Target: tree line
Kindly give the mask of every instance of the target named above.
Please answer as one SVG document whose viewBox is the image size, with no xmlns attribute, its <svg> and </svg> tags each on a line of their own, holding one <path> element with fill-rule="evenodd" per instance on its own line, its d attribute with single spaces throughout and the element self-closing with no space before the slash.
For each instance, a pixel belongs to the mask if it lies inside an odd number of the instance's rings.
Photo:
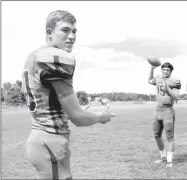
<svg viewBox="0 0 187 180">
<path fill-rule="evenodd" d="M 14 106 L 19 105 L 26 104 L 26 100 L 22 92 L 22 81 L 18 80 L 14 83 L 7 82 L 3 83 L 3 87 L 1 87 L 1 100 L 2 104 L 6 104 L 11 106 L 12 105 L 16 105 Z"/>
<path fill-rule="evenodd" d="M 145 94 L 129 93 L 121 92 L 101 93 L 87 93 L 84 91 L 77 91 L 76 94 L 81 105 L 85 105 L 89 103 L 89 100 L 93 101 L 96 99 L 98 99 L 100 101 L 104 98 L 110 99 L 112 101 L 155 101 L 155 95 L 148 94 L 150 95 Z M 1 88 L 1 102 L 8 105 L 13 106 L 25 105 L 26 104 L 26 100 L 22 92 L 22 81 L 18 80 L 15 83 L 5 82 Z M 182 99 L 187 100 L 187 94 L 183 94 L 179 97 Z"/>
</svg>

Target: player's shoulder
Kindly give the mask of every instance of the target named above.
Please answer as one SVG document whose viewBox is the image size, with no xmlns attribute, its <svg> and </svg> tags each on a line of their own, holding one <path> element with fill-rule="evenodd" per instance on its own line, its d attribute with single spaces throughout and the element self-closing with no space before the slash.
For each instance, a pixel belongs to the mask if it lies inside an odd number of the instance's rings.
<svg viewBox="0 0 187 180">
<path fill-rule="evenodd" d="M 75 65 L 75 60 L 73 56 L 69 53 L 65 51 L 58 48 L 46 46 L 47 47 L 43 47 L 35 51 L 36 61 L 46 63 L 52 63 L 56 62 L 70 65 Z"/>
<path fill-rule="evenodd" d="M 177 77 L 170 77 L 170 81 L 174 83 L 181 83 L 180 79 Z"/>
<path fill-rule="evenodd" d="M 27 56 L 24 63 L 24 69 L 32 68 L 33 65 L 36 58 L 35 57 L 35 50 L 33 51 L 29 54 Z"/>
</svg>

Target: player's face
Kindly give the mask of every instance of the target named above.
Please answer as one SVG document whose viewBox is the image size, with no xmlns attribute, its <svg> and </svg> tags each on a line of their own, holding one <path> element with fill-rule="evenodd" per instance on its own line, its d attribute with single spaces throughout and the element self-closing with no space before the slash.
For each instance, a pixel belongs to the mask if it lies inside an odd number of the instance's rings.
<svg viewBox="0 0 187 180">
<path fill-rule="evenodd" d="M 68 52 L 71 52 L 74 44 L 76 40 L 76 34 L 77 28 L 76 30 L 76 26 L 75 22 L 74 24 L 67 22 L 63 21 L 59 21 L 56 25 L 51 34 L 52 38 L 52 45 L 61 49 Z"/>
<path fill-rule="evenodd" d="M 162 73 L 163 77 L 167 78 L 170 77 L 171 73 L 170 68 L 168 68 L 164 67 L 163 69 L 162 67 Z"/>
</svg>

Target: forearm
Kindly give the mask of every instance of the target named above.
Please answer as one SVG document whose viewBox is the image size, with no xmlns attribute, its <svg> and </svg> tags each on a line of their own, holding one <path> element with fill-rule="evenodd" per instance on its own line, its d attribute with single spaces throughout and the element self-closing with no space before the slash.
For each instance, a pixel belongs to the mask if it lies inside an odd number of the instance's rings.
<svg viewBox="0 0 187 180">
<path fill-rule="evenodd" d="M 151 67 L 148 77 L 148 83 L 150 83 L 154 78 L 154 69 L 155 68 Z"/>
<path fill-rule="evenodd" d="M 73 93 L 63 98 L 58 99 L 61 104 L 64 110 L 67 114 L 67 115 L 74 125 L 75 124 L 77 126 L 90 126 L 100 122 L 100 121 L 102 117 L 102 113 L 96 113 L 90 112 L 81 107 L 78 101 L 77 97 L 75 93 Z"/>
<path fill-rule="evenodd" d="M 174 99 L 177 101 L 178 101 L 180 96 L 178 92 L 174 91 L 172 91 L 167 85 L 166 89 L 167 93 Z"/>
<path fill-rule="evenodd" d="M 102 113 L 101 112 L 97 112 L 93 113 L 85 110 L 81 110 L 83 111 L 79 111 L 75 113 L 73 117 L 70 117 L 71 120 L 75 125 L 80 127 L 81 126 L 90 126 L 95 124 L 100 123 L 100 120 L 102 116 Z"/>
</svg>

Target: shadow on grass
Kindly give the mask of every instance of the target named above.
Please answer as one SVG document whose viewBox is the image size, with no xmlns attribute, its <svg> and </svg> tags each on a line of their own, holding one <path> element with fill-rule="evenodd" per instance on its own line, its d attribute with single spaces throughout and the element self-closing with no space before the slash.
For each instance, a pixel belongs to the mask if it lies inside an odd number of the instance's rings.
<svg viewBox="0 0 187 180">
<path fill-rule="evenodd" d="M 180 163 L 184 163 L 187 162 L 187 153 L 183 153 L 185 154 L 176 154 L 174 160 L 176 164 Z"/>
</svg>

